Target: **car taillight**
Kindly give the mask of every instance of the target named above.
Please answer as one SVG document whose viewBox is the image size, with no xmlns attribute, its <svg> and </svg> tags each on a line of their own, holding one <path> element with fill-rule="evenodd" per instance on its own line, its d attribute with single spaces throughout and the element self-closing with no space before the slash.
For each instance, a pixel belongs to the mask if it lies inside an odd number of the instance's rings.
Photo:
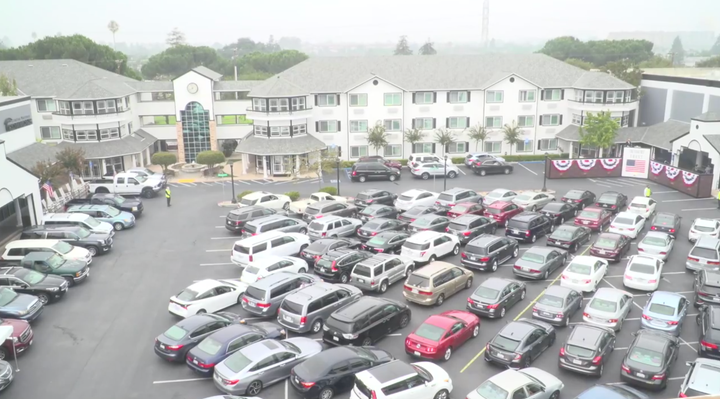
<svg viewBox="0 0 720 399">
<path fill-rule="evenodd" d="M 679 392 L 679 397 L 681 398 L 685 398 L 689 397 L 685 394 L 681 392 L 680 394 Z"/>
<path fill-rule="evenodd" d="M 371 391 L 371 399 L 377 399 L 377 396 L 375 391 L 373 391 L 375 390 Z"/>
<path fill-rule="evenodd" d="M 567 279 L 569 278 L 567 276 L 563 274 L 562 276 L 561 274 L 561 279 L 564 279 L 562 280 Z"/>
<path fill-rule="evenodd" d="M 652 279 L 652 280 L 647 281 L 652 284 L 657 283 L 657 280 L 656 279 Z"/>
<path fill-rule="evenodd" d="M 410 222 L 413 222 L 417 219 L 411 219 Z"/>
<path fill-rule="evenodd" d="M 419 256 L 424 257 L 427 251 L 424 251 L 419 254 L 421 255 Z"/>
<path fill-rule="evenodd" d="M 467 256 L 465 252 L 461 252 L 461 258 L 467 258 Z"/>
<path fill-rule="evenodd" d="M 167 344 L 166 349 L 174 351 L 176 351 L 184 347 L 184 345 L 168 345 Z"/>
<path fill-rule="evenodd" d="M 375 250 L 379 253 L 385 252 L 384 251 L 384 249 L 380 248 L 378 248 Z"/>
<path fill-rule="evenodd" d="M 616 226 L 611 224 L 610 228 L 611 227 L 612 228 L 616 228 Z"/>
<path fill-rule="evenodd" d="M 705 292 L 699 291 L 696 293 L 701 296 L 708 297 L 712 296 L 713 295 Z"/>
<path fill-rule="evenodd" d="M 657 230 L 657 227 L 655 226 L 651 226 L 651 230 Z"/>
<path fill-rule="evenodd" d="M 426 291 L 419 291 L 419 294 L 424 295 L 425 295 L 429 296 L 433 294 L 432 292 Z"/>
<path fill-rule="evenodd" d="M 628 228 L 628 230 L 633 231 L 636 229 L 634 228 Z"/>
<path fill-rule="evenodd" d="M 488 257 L 484 257 L 479 259 L 481 260 L 479 261 L 483 262 L 487 262 L 491 259 Z"/>
<path fill-rule="evenodd" d="M 358 175 L 357 174 L 356 171 L 353 171 L 352 174 L 354 176 Z"/>
<path fill-rule="evenodd" d="M 314 386 L 316 384 L 313 382 L 301 382 L 301 385 L 305 388 L 310 388 Z"/>
<path fill-rule="evenodd" d="M 652 377 L 652 380 L 661 380 L 665 378 L 665 374 L 657 374 Z"/>
<path fill-rule="evenodd" d="M 591 283 L 592 280 L 588 279 L 583 279 L 585 280 L 581 280 L 582 283 L 587 284 Z"/>
<path fill-rule="evenodd" d="M 556 316 L 558 318 L 563 318 L 564 314 L 562 313 L 557 313 Z"/>
<path fill-rule="evenodd" d="M 578 203 L 582 202 L 582 199 L 578 199 L 574 200 L 574 202 Z"/>
<path fill-rule="evenodd" d="M 642 318 L 646 320 L 651 321 L 652 319 L 651 317 L 645 314 L 642 314 Z"/>
<path fill-rule="evenodd" d="M 640 248 L 638 248 L 639 253 L 640 252 L 644 252 L 644 249 Z"/>
<path fill-rule="evenodd" d="M 370 235 L 373 236 L 375 236 L 379 233 L 375 232 L 374 232 Z"/>
<path fill-rule="evenodd" d="M 531 235 L 531 231 L 527 230 L 525 233 L 525 235 L 529 237 Z"/>
<path fill-rule="evenodd" d="M 718 349 L 718 345 L 711 343 L 708 342 L 703 340 L 703 341 L 700 342 L 701 346 L 706 347 L 704 348 L 716 350 Z"/>
<path fill-rule="evenodd" d="M 227 384 L 225 385 L 236 385 L 240 380 L 238 379 L 234 379 L 236 380 L 225 380 L 223 381 Z"/>
<path fill-rule="evenodd" d="M 608 322 L 611 323 L 616 323 L 620 320 L 616 319 L 609 319 Z"/>
<path fill-rule="evenodd" d="M 521 354 L 515 354 L 515 356 L 514 360 L 517 361 L 521 360 L 522 356 Z"/>
<path fill-rule="evenodd" d="M 268 308 L 272 305 L 269 303 L 257 303 L 257 306 L 260 308 Z"/>
<path fill-rule="evenodd" d="M 674 325 L 678 325 L 678 322 L 676 321 L 667 321 L 667 323 L 666 321 L 667 325 L 673 326 Z"/>
<path fill-rule="evenodd" d="M 671 233 L 675 233 L 675 229 L 670 229 L 669 232 Z"/>
<path fill-rule="evenodd" d="M 707 264 L 710 265 L 720 265 L 720 262 L 716 261 L 708 261 Z"/>
<path fill-rule="evenodd" d="M 421 170 L 418 168 L 413 170 L 416 172 L 419 172 Z"/>
<path fill-rule="evenodd" d="M 372 199 L 367 199 L 365 202 L 368 204 L 372 203 L 374 200 Z"/>
<path fill-rule="evenodd" d="M 560 350 L 560 356 L 565 356 L 565 352 L 564 347 L 561 347 Z"/>
<path fill-rule="evenodd" d="M 253 262 L 253 255 L 249 255 L 249 262 Z"/>
<path fill-rule="evenodd" d="M 328 232 L 323 232 L 321 236 L 324 237 L 326 237 L 327 233 Z"/>
<path fill-rule="evenodd" d="M 596 356 L 592 361 L 593 364 L 599 364 L 602 360 L 602 356 Z"/>
<path fill-rule="evenodd" d="M 583 317 L 589 317 L 590 315 L 588 313 L 584 312 L 583 313 Z"/>
<path fill-rule="evenodd" d="M 630 368 L 623 364 L 622 363 L 621 368 L 622 370 L 627 373 L 630 373 Z"/>
<path fill-rule="evenodd" d="M 474 304 L 474 302 L 471 298 L 467 298 L 467 302 L 470 304 Z"/>
<path fill-rule="evenodd" d="M 452 207 L 456 205 L 455 203 L 450 203 L 446 205 Z"/>
<path fill-rule="evenodd" d="M 611 208 L 612 209 L 616 209 L 616 205 L 612 205 Z"/>
<path fill-rule="evenodd" d="M 304 325 L 306 322 L 307 321 L 307 317 L 306 316 L 302 316 L 300 319 L 300 325 Z"/>
<path fill-rule="evenodd" d="M 695 262 L 698 262 L 699 260 L 700 259 L 696 258 L 688 256 L 687 260 Z"/>
<path fill-rule="evenodd" d="M 490 309 L 497 309 L 499 305 L 500 304 L 490 304 L 492 305 L 488 305 L 487 308 Z"/>
<path fill-rule="evenodd" d="M 627 280 L 633 280 L 632 276 L 631 276 L 627 274 L 624 276 Z"/>
<path fill-rule="evenodd" d="M 245 297 L 242 298 L 243 302 L 247 303 L 250 301 Z"/>
<path fill-rule="evenodd" d="M 336 261 L 333 261 L 331 265 L 331 270 L 337 272 L 338 270 L 336 266 Z"/>
<path fill-rule="evenodd" d="M 322 214 L 318 214 L 320 215 L 317 215 L 313 218 L 318 219 L 319 219 L 323 217 L 324 215 Z"/>
</svg>

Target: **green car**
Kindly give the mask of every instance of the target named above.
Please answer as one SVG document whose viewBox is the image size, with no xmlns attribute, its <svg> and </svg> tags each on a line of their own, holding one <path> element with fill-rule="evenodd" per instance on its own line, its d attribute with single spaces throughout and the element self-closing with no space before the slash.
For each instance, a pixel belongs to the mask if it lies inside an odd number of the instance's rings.
<svg viewBox="0 0 720 399">
<path fill-rule="evenodd" d="M 70 286 L 84 281 L 89 275 L 89 267 L 84 261 L 66 260 L 60 255 L 50 252 L 31 252 L 21 260 L 21 267 L 33 270 L 38 272 L 62 277 L 66 279 Z"/>
</svg>

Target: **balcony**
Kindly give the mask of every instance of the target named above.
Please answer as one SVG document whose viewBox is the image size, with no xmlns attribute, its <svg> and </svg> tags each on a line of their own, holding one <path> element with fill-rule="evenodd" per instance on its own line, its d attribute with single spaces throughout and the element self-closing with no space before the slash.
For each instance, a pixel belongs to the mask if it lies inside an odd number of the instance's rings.
<svg viewBox="0 0 720 399">
<path fill-rule="evenodd" d="M 636 100 L 632 100 L 629 102 L 587 102 L 572 100 L 568 100 L 568 108 L 573 109 L 596 113 L 602 111 L 616 111 L 614 112 L 637 110 L 639 106 L 639 102 Z"/>
<path fill-rule="evenodd" d="M 248 119 L 268 121 L 281 120 L 304 119 L 312 116 L 313 108 L 307 108 L 296 110 L 270 111 L 263 111 L 255 110 L 251 108 L 247 108 L 246 113 Z"/>
<path fill-rule="evenodd" d="M 114 112 L 94 114 L 95 113 L 77 114 L 69 114 L 58 111 L 52 113 L 54 122 L 55 121 L 66 124 L 85 124 L 108 123 L 124 121 L 133 117 L 129 109 L 125 109 Z"/>
</svg>

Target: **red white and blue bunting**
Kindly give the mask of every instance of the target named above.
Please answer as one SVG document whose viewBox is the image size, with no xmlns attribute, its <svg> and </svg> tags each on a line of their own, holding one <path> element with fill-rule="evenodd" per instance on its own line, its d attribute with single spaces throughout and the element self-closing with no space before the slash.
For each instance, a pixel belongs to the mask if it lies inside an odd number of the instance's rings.
<svg viewBox="0 0 720 399">
<path fill-rule="evenodd" d="M 682 175 L 684 184 L 687 186 L 692 186 L 696 181 L 698 177 L 698 175 L 690 172 L 682 171 Z"/>
<path fill-rule="evenodd" d="M 556 169 L 562 172 L 566 171 L 572 166 L 573 160 L 553 160 L 553 164 Z"/>
<path fill-rule="evenodd" d="M 588 171 L 595 167 L 597 160 L 598 159 L 579 159 L 575 162 L 577 162 L 578 167 L 584 171 Z"/>
<path fill-rule="evenodd" d="M 615 169 L 621 163 L 621 159 L 619 158 L 604 158 L 602 159 L 601 160 L 601 164 L 604 169 L 610 171 Z"/>
<path fill-rule="evenodd" d="M 666 166 L 665 169 L 666 171 L 666 175 L 669 180 L 674 181 L 680 173 L 681 171 L 680 169 L 669 166 Z"/>
<path fill-rule="evenodd" d="M 654 162 L 652 162 L 650 163 L 651 167 L 651 172 L 655 175 L 659 175 L 663 170 L 665 166 L 665 165 L 660 163 Z"/>
</svg>

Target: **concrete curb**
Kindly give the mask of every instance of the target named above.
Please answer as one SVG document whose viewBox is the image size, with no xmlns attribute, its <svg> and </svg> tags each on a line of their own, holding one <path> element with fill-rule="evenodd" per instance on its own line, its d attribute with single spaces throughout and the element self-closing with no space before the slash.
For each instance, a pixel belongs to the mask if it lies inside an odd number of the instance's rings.
<svg viewBox="0 0 720 399">
<path fill-rule="evenodd" d="M 237 203 L 233 203 L 230 201 L 222 201 L 217 203 L 219 207 L 232 208 L 237 208 L 238 206 L 238 204 Z"/>
</svg>

